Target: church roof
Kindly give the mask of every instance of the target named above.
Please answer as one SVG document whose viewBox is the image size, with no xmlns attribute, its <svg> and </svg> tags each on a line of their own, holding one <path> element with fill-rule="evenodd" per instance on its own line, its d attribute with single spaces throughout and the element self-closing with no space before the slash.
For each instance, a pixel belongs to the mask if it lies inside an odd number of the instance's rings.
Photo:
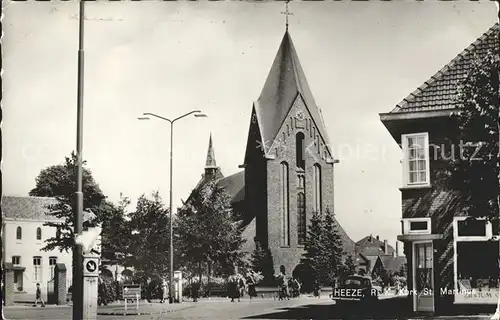
<svg viewBox="0 0 500 320">
<path fill-rule="evenodd" d="M 473 59 L 484 57 L 488 51 L 498 50 L 500 41 L 499 40 L 500 25 L 499 26 L 498 22 L 445 66 L 396 106 L 390 113 L 414 112 L 435 110 L 454 109 L 457 86 L 464 80 L 471 69 Z"/>
<path fill-rule="evenodd" d="M 49 214 L 49 210 L 46 206 L 57 204 L 58 202 L 55 198 L 45 197 L 36 197 L 28 196 L 30 197 L 16 196 L 2 196 L 1 208 L 2 214 L 2 218 L 28 220 L 57 220 L 59 219 Z"/>
<path fill-rule="evenodd" d="M 217 168 L 214 150 L 212 142 L 212 136 L 210 133 L 209 144 L 207 154 L 206 163 L 205 168 Z"/>
<path fill-rule="evenodd" d="M 336 224 L 337 230 L 341 238 L 342 239 L 344 252 L 350 255 L 354 254 L 355 250 L 355 244 L 353 240 L 352 240 L 336 218 L 334 216 L 334 220 Z"/>
<path fill-rule="evenodd" d="M 233 203 L 238 202 L 244 200 L 245 196 L 245 179 L 244 170 L 241 171 L 227 177 L 220 178 L 217 182 L 217 184 L 224 187 L 229 194 L 232 200 L 230 201 Z"/>
<path fill-rule="evenodd" d="M 295 100 L 300 93 L 315 125 L 326 144 L 329 145 L 329 141 L 323 120 L 320 112 L 315 102 L 304 73 L 290 35 L 288 31 L 286 31 L 283 38 L 260 95 L 258 99 L 254 104 L 261 132 L 262 141 L 267 153 L 275 139 Z"/>
</svg>

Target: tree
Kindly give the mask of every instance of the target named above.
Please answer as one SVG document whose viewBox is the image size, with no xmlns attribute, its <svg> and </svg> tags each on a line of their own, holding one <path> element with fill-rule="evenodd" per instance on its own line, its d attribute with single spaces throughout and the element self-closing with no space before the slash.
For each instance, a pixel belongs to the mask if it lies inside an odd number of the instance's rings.
<svg viewBox="0 0 500 320">
<path fill-rule="evenodd" d="M 451 164 L 451 169 L 448 174 L 451 187 L 459 191 L 463 201 L 465 214 L 473 218 L 487 218 L 491 220 L 498 220 L 500 200 L 498 149 L 499 135 L 498 125 L 499 107 L 499 54 L 497 46 L 496 52 L 490 52 L 484 57 L 473 61 L 471 70 L 463 83 L 458 87 L 457 100 L 458 111 L 454 116 L 458 124 L 459 134 L 458 138 L 467 144 L 461 151 L 460 157 L 455 157 Z"/>
<path fill-rule="evenodd" d="M 343 261 L 344 255 L 343 240 L 339 233 L 337 223 L 334 218 L 333 214 L 328 207 L 322 220 L 323 228 L 323 234 L 324 262 L 324 275 L 322 281 L 322 283 L 329 285 L 333 282 L 340 272 L 344 270 Z"/>
<path fill-rule="evenodd" d="M 331 211 L 327 209 L 324 215 L 314 212 L 311 218 L 304 249 L 305 251 L 301 263 L 302 272 L 309 272 L 311 277 L 301 277 L 313 282 L 317 281 L 322 285 L 331 285 L 335 278 L 339 276 L 341 272 L 346 269 L 343 262 L 344 256 L 343 241 L 339 233 L 337 224 Z"/>
<path fill-rule="evenodd" d="M 125 197 L 120 200 L 117 205 L 106 201 L 100 206 L 107 214 L 102 217 L 102 231 L 101 235 L 102 249 L 102 257 L 116 262 L 120 264 L 124 261 L 129 245 L 129 241 L 131 238 L 131 231 L 125 218 L 126 209 L 130 203 L 130 199 Z"/>
<path fill-rule="evenodd" d="M 353 258 L 352 255 L 348 254 L 346 258 L 341 269 L 341 270 L 340 274 L 344 276 L 344 275 L 347 276 L 352 275 L 356 273 L 356 266 Z"/>
<path fill-rule="evenodd" d="M 244 267 L 243 257 L 245 253 L 241 251 L 244 240 L 238 223 L 233 214 L 229 196 L 224 188 L 214 182 L 210 182 L 201 188 L 193 191 L 189 202 L 181 209 L 177 218 L 175 233 L 179 257 L 181 261 L 195 269 L 201 280 L 206 266 L 208 278 L 212 275 L 214 271 L 228 275 L 233 271 L 235 266 Z"/>
<path fill-rule="evenodd" d="M 497 38 L 494 52 L 488 52 L 483 58 L 475 59 L 472 64 L 471 69 L 464 82 L 459 87 L 457 94 L 458 111 L 454 117 L 457 121 L 460 132 L 459 139 L 468 143 L 468 147 L 462 148 L 460 157 L 451 163 L 451 169 L 448 173 L 451 187 L 459 192 L 463 205 L 463 210 L 471 219 L 484 218 L 493 222 L 495 227 L 494 231 L 497 235 L 498 222 L 500 210 L 500 167 L 499 158 L 500 152 L 499 148 L 500 144 L 499 138 L 500 130 L 500 94 L 499 90 L 500 82 L 500 49 L 498 45 L 500 39 Z M 500 298 L 499 298 L 496 311 L 491 319 L 500 319 Z"/>
<path fill-rule="evenodd" d="M 168 276 L 170 236 L 169 211 L 164 205 L 158 192 L 153 192 L 150 199 L 143 195 L 138 199 L 135 212 L 130 213 L 130 220 L 128 223 L 130 230 L 130 243 L 127 251 L 129 254 L 126 260 L 128 265 L 133 266 L 139 278 L 143 279 L 150 278 L 156 280 L 164 278 Z"/>
<path fill-rule="evenodd" d="M 263 278 L 260 283 L 262 285 L 274 285 L 274 266 L 272 256 L 269 248 L 265 247 L 257 240 L 255 240 L 255 249 L 251 257 L 251 266 L 253 271 L 262 274 Z"/>
<path fill-rule="evenodd" d="M 307 237 L 305 242 L 303 258 L 301 259 L 301 263 L 303 266 L 303 271 L 309 273 L 310 279 L 313 282 L 321 280 L 323 272 L 322 267 L 324 265 L 323 260 L 324 247 L 323 246 L 323 233 L 322 218 L 320 213 L 314 212 L 312 215 L 307 232 Z M 305 285 L 311 285 L 310 283 Z"/>
<path fill-rule="evenodd" d="M 76 190 L 76 168 L 77 160 L 76 156 L 73 152 L 70 157 L 66 157 L 64 164 L 51 166 L 42 170 L 36 179 L 36 186 L 29 192 L 29 196 L 53 197 L 57 199 L 57 204 L 49 205 L 47 209 L 50 215 L 63 220 L 47 222 L 43 225 L 56 228 L 56 235 L 46 240 L 46 246 L 41 250 L 50 251 L 57 248 L 61 251 L 67 251 L 73 248 L 74 242 L 74 216 L 73 212 L 74 194 Z M 95 222 L 102 220 L 106 215 L 106 207 L 101 207 L 106 198 L 93 178 L 90 170 L 84 167 L 82 172 L 83 192 L 84 199 L 83 204 L 84 211 L 91 210 L 96 216 Z M 87 164 L 84 160 L 83 165 Z"/>
</svg>

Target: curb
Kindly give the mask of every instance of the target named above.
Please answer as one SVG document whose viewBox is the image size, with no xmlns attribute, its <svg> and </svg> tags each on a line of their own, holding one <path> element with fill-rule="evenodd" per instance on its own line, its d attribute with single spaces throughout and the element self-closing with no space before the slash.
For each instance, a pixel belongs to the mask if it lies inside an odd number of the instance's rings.
<svg viewBox="0 0 500 320">
<path fill-rule="evenodd" d="M 154 312 L 156 311 L 146 312 L 133 312 L 135 311 L 127 312 L 123 311 L 117 312 L 97 312 L 97 315 L 118 316 L 127 316 L 148 315 L 160 315 L 175 312 L 184 310 L 196 307 L 194 306 L 190 306 L 182 308 L 167 310 L 160 311 Z"/>
</svg>

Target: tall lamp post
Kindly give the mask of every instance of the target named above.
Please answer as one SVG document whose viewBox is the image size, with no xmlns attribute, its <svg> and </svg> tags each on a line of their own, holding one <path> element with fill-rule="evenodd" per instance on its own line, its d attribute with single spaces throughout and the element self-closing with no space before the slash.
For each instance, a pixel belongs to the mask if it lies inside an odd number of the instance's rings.
<svg viewBox="0 0 500 320">
<path fill-rule="evenodd" d="M 80 0 L 79 7 L 79 38 L 78 61 L 77 100 L 77 147 L 76 154 L 77 158 L 76 181 L 76 188 L 73 211 L 74 217 L 74 232 L 75 236 L 82 233 L 83 229 L 83 202 L 82 179 L 82 156 L 83 134 L 83 100 L 84 78 L 84 5 L 85 1 Z M 72 292 L 73 296 L 73 320 L 82 320 L 84 316 L 83 305 L 83 247 L 75 242 L 73 253 L 73 288 Z"/>
<path fill-rule="evenodd" d="M 208 117 L 199 110 L 194 110 L 176 118 L 172 120 L 152 113 L 143 113 L 143 117 L 137 118 L 140 120 L 150 120 L 149 116 L 157 118 L 166 121 L 170 123 L 170 188 L 170 213 L 169 211 L 170 219 L 169 225 L 170 233 L 169 272 L 169 303 L 173 303 L 173 293 L 174 289 L 173 282 L 173 221 L 172 217 L 173 207 L 173 194 L 172 190 L 173 180 L 173 128 L 175 122 L 192 114 L 196 117 Z"/>
</svg>

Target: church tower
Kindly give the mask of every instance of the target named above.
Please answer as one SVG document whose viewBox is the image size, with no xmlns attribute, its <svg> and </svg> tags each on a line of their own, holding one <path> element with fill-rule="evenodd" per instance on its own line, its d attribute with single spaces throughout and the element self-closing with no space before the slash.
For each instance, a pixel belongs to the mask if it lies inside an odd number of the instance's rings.
<svg viewBox="0 0 500 320">
<path fill-rule="evenodd" d="M 212 135 L 210 134 L 209 140 L 209 144 L 207 154 L 205 168 L 205 178 L 209 179 L 211 178 L 215 178 L 216 174 L 219 169 L 216 164 L 215 155 L 213 146 L 212 141 Z"/>
<path fill-rule="evenodd" d="M 291 274 L 300 261 L 307 234 L 307 226 L 313 212 L 333 211 L 333 158 L 326 129 L 321 113 L 314 100 L 289 32 L 287 28 L 260 95 L 253 104 L 244 163 L 245 173 L 246 210 L 256 217 L 256 240 L 269 248 L 273 256 L 274 268 L 277 273 L 284 267 L 287 274 Z"/>
</svg>

